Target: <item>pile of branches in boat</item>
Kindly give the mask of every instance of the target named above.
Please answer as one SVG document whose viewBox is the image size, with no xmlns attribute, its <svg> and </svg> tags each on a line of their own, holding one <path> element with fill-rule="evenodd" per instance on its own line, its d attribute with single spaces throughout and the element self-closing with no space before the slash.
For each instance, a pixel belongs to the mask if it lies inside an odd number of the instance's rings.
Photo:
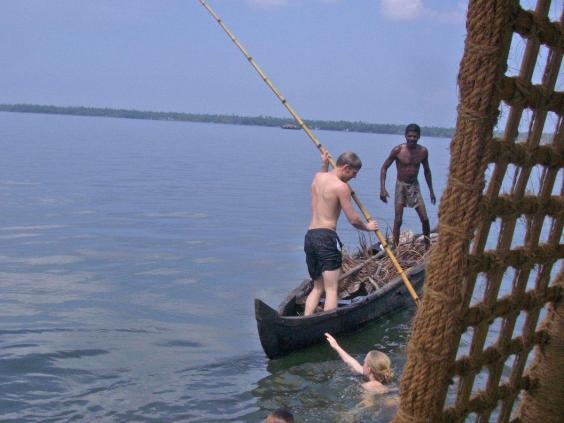
<svg viewBox="0 0 564 423">
<path fill-rule="evenodd" d="M 359 234 L 359 249 L 352 254 L 343 249 L 342 274 L 339 280 L 338 300 L 350 300 L 356 297 L 363 297 L 381 288 L 399 275 L 392 262 L 384 251 L 376 251 L 369 243 L 363 234 Z M 399 245 L 393 251 L 402 268 L 406 271 L 410 268 L 423 263 L 430 251 L 425 246 L 423 236 L 414 236 L 411 230 L 401 233 Z M 296 304 L 303 305 L 308 293 L 303 293 L 306 295 L 296 297 Z M 431 243 L 436 242 L 436 234 L 431 234 Z"/>
<path fill-rule="evenodd" d="M 376 290 L 381 288 L 399 275 L 389 257 L 382 252 L 374 254 L 374 250 L 362 235 L 359 239 L 359 250 L 352 255 L 345 251 L 343 253 L 343 276 L 349 274 L 349 276 L 340 278 L 338 295 L 339 299 L 346 299 L 362 295 L 367 295 Z M 415 236 L 410 232 L 405 232 L 401 234 L 399 245 L 394 250 L 395 255 L 402 268 L 406 270 L 422 263 L 431 250 L 426 249 L 422 236 Z M 358 271 L 353 270 L 360 267 Z"/>
</svg>

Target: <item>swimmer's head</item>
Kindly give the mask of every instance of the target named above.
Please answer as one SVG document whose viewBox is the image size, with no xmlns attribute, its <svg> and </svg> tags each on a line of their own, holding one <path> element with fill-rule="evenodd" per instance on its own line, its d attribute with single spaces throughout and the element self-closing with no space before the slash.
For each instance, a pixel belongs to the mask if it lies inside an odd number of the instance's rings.
<svg viewBox="0 0 564 423">
<path fill-rule="evenodd" d="M 376 350 L 371 350 L 366 356 L 363 367 L 364 375 L 368 377 L 371 373 L 375 379 L 383 384 L 387 384 L 391 382 L 393 378 L 394 374 L 391 368 L 391 361 L 388 356 L 384 353 L 380 351 Z"/>
</svg>

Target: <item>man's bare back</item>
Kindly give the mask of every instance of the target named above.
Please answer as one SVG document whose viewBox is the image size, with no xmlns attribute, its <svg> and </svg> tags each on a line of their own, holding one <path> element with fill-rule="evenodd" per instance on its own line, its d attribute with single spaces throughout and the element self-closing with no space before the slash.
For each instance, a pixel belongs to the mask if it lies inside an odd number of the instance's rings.
<svg viewBox="0 0 564 423">
<path fill-rule="evenodd" d="M 308 266 L 308 271 L 313 281 L 313 288 L 306 300 L 304 315 L 311 315 L 315 310 L 322 294 L 326 294 L 324 310 L 327 311 L 336 308 L 338 280 L 341 270 L 342 258 L 339 246 L 340 241 L 336 233 L 337 222 L 342 209 L 351 224 L 359 230 L 372 231 L 378 229 L 375 221 L 364 223 L 352 205 L 351 192 L 347 182 L 356 176 L 362 164 L 357 155 L 351 152 L 343 153 L 337 161 L 335 168 L 327 173 L 329 157 L 325 151 L 322 155 L 322 169 L 314 176 L 311 186 L 311 207 L 312 215 L 309 227 L 304 240 L 304 249 Z"/>
<path fill-rule="evenodd" d="M 311 205 L 312 217 L 310 222 L 309 229 L 324 228 L 336 230 L 337 222 L 339 216 L 342 209 L 342 202 L 347 204 L 347 195 L 350 197 L 350 191 L 348 185 L 339 178 L 336 173 L 332 172 L 318 172 L 314 178 L 311 187 Z M 361 221 L 357 214 L 357 219 L 352 218 L 357 224 L 356 220 Z M 350 203 L 349 197 L 348 201 Z"/>
</svg>

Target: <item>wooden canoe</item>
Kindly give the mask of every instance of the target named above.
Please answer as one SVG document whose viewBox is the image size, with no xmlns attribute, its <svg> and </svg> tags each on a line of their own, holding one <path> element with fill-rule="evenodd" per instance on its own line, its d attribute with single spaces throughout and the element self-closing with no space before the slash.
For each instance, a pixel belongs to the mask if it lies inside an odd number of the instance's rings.
<svg viewBox="0 0 564 423">
<path fill-rule="evenodd" d="M 410 297 L 401 278 L 397 277 L 368 295 L 354 298 L 346 301 L 340 301 L 337 309 L 326 312 L 320 312 L 306 317 L 297 315 L 297 298 L 303 298 L 311 289 L 312 280 L 306 279 L 283 300 L 279 307 L 275 310 L 259 299 L 255 299 L 255 313 L 260 340 L 264 351 L 270 359 L 279 358 L 296 350 L 305 348 L 325 341 L 324 333 L 328 332 L 335 336 L 356 330 L 366 324 L 391 312 L 413 305 L 413 301 Z M 420 294 L 422 289 L 425 275 L 425 265 L 421 264 L 406 271 L 407 275 L 416 291 Z"/>
</svg>

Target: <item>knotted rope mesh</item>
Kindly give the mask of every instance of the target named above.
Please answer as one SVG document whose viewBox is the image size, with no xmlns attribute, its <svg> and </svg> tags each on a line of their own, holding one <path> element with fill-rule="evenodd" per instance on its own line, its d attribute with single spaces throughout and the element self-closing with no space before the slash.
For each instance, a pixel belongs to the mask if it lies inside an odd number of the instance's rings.
<svg viewBox="0 0 564 423">
<path fill-rule="evenodd" d="M 400 384 L 401 404 L 395 422 L 521 421 L 546 423 L 564 420 L 564 284 L 562 231 L 564 220 L 564 130 L 563 125 L 564 93 L 557 90 L 564 45 L 564 29 L 561 12 L 559 21 L 549 19 L 550 0 L 538 0 L 534 11 L 524 10 L 518 0 L 469 0 L 465 50 L 459 73 L 459 106 L 455 135 L 452 141 L 449 177 L 439 208 L 439 239 L 430 256 L 422 305 L 417 311 L 407 352 L 408 358 Z M 508 75 L 508 57 L 512 45 L 519 38 L 526 45 L 517 75 Z M 493 134 L 502 106 L 508 109 L 502 134 Z M 525 116 L 531 117 L 523 138 L 518 135 Z M 541 67 L 540 84 L 533 83 L 534 72 Z M 540 50 L 548 52 L 544 61 Z"/>
</svg>

